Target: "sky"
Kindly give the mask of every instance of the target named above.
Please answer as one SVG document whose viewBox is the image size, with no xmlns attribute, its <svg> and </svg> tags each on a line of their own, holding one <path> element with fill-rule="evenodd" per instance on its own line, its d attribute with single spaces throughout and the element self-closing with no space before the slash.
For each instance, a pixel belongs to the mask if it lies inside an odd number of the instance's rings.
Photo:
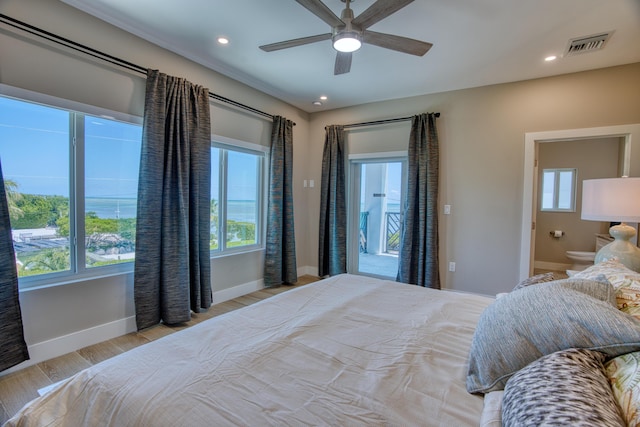
<svg viewBox="0 0 640 427">
<path fill-rule="evenodd" d="M 68 111 L 20 101 L 0 96 L 0 158 L 4 178 L 14 180 L 19 184 L 18 192 L 32 194 L 69 196 L 69 161 L 71 155 L 69 148 L 69 115 Z M 119 122 L 99 117 L 85 116 L 86 151 L 85 156 L 85 197 L 135 198 L 137 193 L 142 126 Z M 230 200 L 255 200 L 255 158 L 242 153 L 235 153 L 229 157 L 229 186 L 228 195 Z M 218 174 L 212 174 L 212 187 L 216 188 L 218 184 Z M 212 163 L 217 165 L 217 149 L 213 149 Z"/>
</svg>

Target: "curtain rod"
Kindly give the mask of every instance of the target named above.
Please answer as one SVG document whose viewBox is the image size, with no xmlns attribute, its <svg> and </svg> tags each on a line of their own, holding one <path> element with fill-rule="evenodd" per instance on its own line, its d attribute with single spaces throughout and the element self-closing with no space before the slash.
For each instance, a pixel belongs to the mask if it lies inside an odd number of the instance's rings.
<svg viewBox="0 0 640 427">
<path fill-rule="evenodd" d="M 143 67 L 79 43 L 52 33 L 3 14 L 0 14 L 0 21 L 12 27 L 66 47 L 93 57 L 127 69 L 144 75 L 146 77 L 147 73 L 147 69 Z M 274 116 L 270 114 L 217 94 L 210 92 L 208 97 L 260 115 L 273 119 Z"/>
<path fill-rule="evenodd" d="M 389 123 L 405 121 L 412 120 L 414 116 L 407 117 L 397 118 L 374 121 L 358 123 L 344 125 L 343 127 L 344 129 L 360 127 Z M 440 112 L 433 113 L 436 117 L 440 117 Z"/>
</svg>

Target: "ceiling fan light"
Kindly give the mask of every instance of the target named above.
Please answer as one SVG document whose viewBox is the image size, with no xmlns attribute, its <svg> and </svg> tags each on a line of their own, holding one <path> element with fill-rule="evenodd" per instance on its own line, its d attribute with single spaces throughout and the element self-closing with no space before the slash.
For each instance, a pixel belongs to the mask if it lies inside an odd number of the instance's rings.
<svg viewBox="0 0 640 427">
<path fill-rule="evenodd" d="M 353 52 L 359 49 L 362 45 L 360 37 L 357 33 L 352 31 L 336 34 L 333 38 L 333 45 L 334 49 L 340 52 Z"/>
</svg>

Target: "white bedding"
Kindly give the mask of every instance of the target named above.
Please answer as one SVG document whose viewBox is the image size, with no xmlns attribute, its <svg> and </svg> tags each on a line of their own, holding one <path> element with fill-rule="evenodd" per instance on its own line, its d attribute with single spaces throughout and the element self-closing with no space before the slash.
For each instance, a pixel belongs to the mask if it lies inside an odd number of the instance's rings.
<svg viewBox="0 0 640 427">
<path fill-rule="evenodd" d="M 6 426 L 266 426 L 332 425 L 349 426 L 479 426 L 484 399 L 466 392 L 465 383 L 469 347 L 478 317 L 492 299 L 475 295 L 433 290 L 360 276 L 340 275 L 286 292 L 245 308 L 226 314 L 132 350 L 82 371 L 24 407 Z"/>
</svg>

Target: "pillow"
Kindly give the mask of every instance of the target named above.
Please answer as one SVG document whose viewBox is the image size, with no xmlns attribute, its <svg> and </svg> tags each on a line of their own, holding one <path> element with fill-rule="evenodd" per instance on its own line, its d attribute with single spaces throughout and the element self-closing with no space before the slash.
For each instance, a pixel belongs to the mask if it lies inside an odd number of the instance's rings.
<svg viewBox="0 0 640 427">
<path fill-rule="evenodd" d="M 507 381 L 503 396 L 502 425 L 506 427 L 511 426 L 569 425 L 574 426 L 625 426 L 604 371 L 603 362 L 606 356 L 599 352 L 582 349 L 570 349 L 564 351 L 556 352 L 539 359 L 516 373 Z"/>
<path fill-rule="evenodd" d="M 616 300 L 618 309 L 636 318 L 640 319 L 640 282 L 637 287 L 633 286 L 625 287 L 621 287 L 616 290 Z"/>
<path fill-rule="evenodd" d="M 640 349 L 640 321 L 619 311 L 615 306 L 614 290 L 610 284 L 588 280 L 570 278 L 526 287 L 496 300 L 486 308 L 480 317 L 471 345 L 466 383 L 467 390 L 471 393 L 483 393 L 503 389 L 506 382 L 511 375 L 542 356 L 570 348 L 584 348 L 598 350 L 612 357 Z"/>
<path fill-rule="evenodd" d="M 629 426 L 635 426 L 640 425 L 640 352 L 634 352 L 616 357 L 605 364 L 605 370 L 612 388 L 613 394 L 622 412 L 623 417 Z"/>
<path fill-rule="evenodd" d="M 554 273 L 550 272 L 535 275 L 523 280 L 514 287 L 512 291 L 520 289 L 524 287 L 529 286 L 536 284 L 548 282 L 555 280 Z"/>
<path fill-rule="evenodd" d="M 501 419 L 503 391 L 494 391 L 489 393 L 484 396 L 484 404 L 480 422 L 480 427 L 501 427 L 502 423 Z"/>
<path fill-rule="evenodd" d="M 616 290 L 616 296 L 617 308 L 629 314 L 640 319 L 640 274 L 628 268 L 614 258 L 596 264 L 581 272 L 573 276 L 575 278 L 583 278 L 587 279 L 598 280 L 597 277 L 604 276 L 609 283 L 611 283 Z"/>
<path fill-rule="evenodd" d="M 576 272 L 571 278 L 578 278 L 595 280 L 598 275 L 604 274 L 606 277 L 610 274 L 616 274 L 622 271 L 626 270 L 631 271 L 626 267 L 616 258 L 611 258 L 613 259 L 606 260 L 593 265 L 589 267 L 584 270 Z"/>
</svg>

